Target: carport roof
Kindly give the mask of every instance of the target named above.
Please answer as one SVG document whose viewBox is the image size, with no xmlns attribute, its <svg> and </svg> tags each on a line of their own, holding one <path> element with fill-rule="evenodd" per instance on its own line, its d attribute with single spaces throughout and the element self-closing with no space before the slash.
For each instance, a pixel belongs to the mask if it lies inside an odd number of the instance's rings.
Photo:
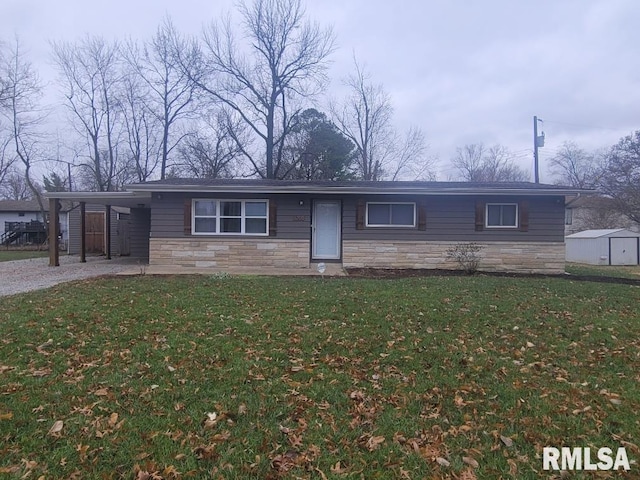
<svg viewBox="0 0 640 480">
<path fill-rule="evenodd" d="M 150 208 L 151 192 L 128 191 L 122 192 L 51 192 L 45 193 L 45 197 L 78 202 L 84 202 L 88 203 L 130 208 Z"/>
</svg>

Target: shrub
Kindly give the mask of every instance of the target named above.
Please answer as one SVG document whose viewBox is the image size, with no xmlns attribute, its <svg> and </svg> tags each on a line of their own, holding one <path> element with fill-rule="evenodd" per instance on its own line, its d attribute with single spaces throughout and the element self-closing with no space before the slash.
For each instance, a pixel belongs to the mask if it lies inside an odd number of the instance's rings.
<svg viewBox="0 0 640 480">
<path fill-rule="evenodd" d="M 481 258 L 480 251 L 482 250 L 483 246 L 473 243 L 459 243 L 447 249 L 447 258 L 455 260 L 461 269 L 470 274 L 477 272 Z"/>
</svg>

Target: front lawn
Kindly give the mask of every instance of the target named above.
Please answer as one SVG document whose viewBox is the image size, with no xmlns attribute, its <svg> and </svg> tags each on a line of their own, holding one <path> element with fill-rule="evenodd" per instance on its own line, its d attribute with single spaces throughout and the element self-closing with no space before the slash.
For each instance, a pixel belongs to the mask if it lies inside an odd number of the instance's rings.
<svg viewBox="0 0 640 480">
<path fill-rule="evenodd" d="M 565 268 L 567 273 L 575 275 L 588 276 L 596 276 L 622 278 L 627 278 L 640 280 L 640 266 L 602 266 L 572 263 L 567 263 Z"/>
<path fill-rule="evenodd" d="M 631 462 L 639 460 L 640 417 L 640 287 L 552 279 L 499 278 L 479 275 L 471 277 L 439 277 L 384 280 L 355 279 L 216 277 L 128 277 L 80 282 L 0 300 L 0 472 L 11 478 L 383 478 L 530 479 L 550 477 L 542 468 L 542 447 L 557 446 L 625 448 Z M 629 473 L 616 472 L 616 478 L 638 478 L 640 466 L 633 462 Z"/>
<path fill-rule="evenodd" d="M 48 251 L 46 250 L 39 251 L 35 250 L 0 250 L 0 262 L 19 260 L 44 257 L 48 256 Z"/>
</svg>

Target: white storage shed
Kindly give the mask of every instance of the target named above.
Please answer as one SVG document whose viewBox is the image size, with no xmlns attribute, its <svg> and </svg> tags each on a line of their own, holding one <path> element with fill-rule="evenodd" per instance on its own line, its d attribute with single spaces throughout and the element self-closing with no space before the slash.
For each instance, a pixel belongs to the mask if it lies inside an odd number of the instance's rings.
<svg viewBox="0 0 640 480">
<path fill-rule="evenodd" d="M 626 229 L 603 229 L 601 230 L 587 230 L 570 235 L 565 238 L 566 248 L 566 261 L 571 262 L 599 265 L 640 265 L 640 234 Z"/>
</svg>

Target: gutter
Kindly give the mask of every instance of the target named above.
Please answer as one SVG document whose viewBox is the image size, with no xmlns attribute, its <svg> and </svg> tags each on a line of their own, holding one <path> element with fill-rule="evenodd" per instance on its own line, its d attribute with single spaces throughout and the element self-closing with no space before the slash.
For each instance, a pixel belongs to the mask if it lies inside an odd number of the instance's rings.
<svg viewBox="0 0 640 480">
<path fill-rule="evenodd" d="M 503 196 L 507 195 L 556 196 L 578 196 L 589 191 L 575 190 L 549 189 L 518 189 L 514 188 L 506 189 L 485 188 L 481 189 L 475 188 L 449 188 L 435 189 L 413 188 L 396 188 L 398 189 L 364 187 L 358 188 L 350 187 L 339 187 L 327 188 L 323 186 L 316 187 L 312 186 L 243 186 L 239 185 L 235 186 L 226 185 L 222 186 L 182 185 L 177 186 L 171 185 L 137 185 L 129 187 L 132 193 L 141 192 L 164 192 L 173 193 L 190 192 L 235 193 L 278 194 L 324 194 L 328 195 L 347 194 L 369 194 L 384 195 L 413 194 L 434 196 L 435 195 L 490 195 Z"/>
</svg>

